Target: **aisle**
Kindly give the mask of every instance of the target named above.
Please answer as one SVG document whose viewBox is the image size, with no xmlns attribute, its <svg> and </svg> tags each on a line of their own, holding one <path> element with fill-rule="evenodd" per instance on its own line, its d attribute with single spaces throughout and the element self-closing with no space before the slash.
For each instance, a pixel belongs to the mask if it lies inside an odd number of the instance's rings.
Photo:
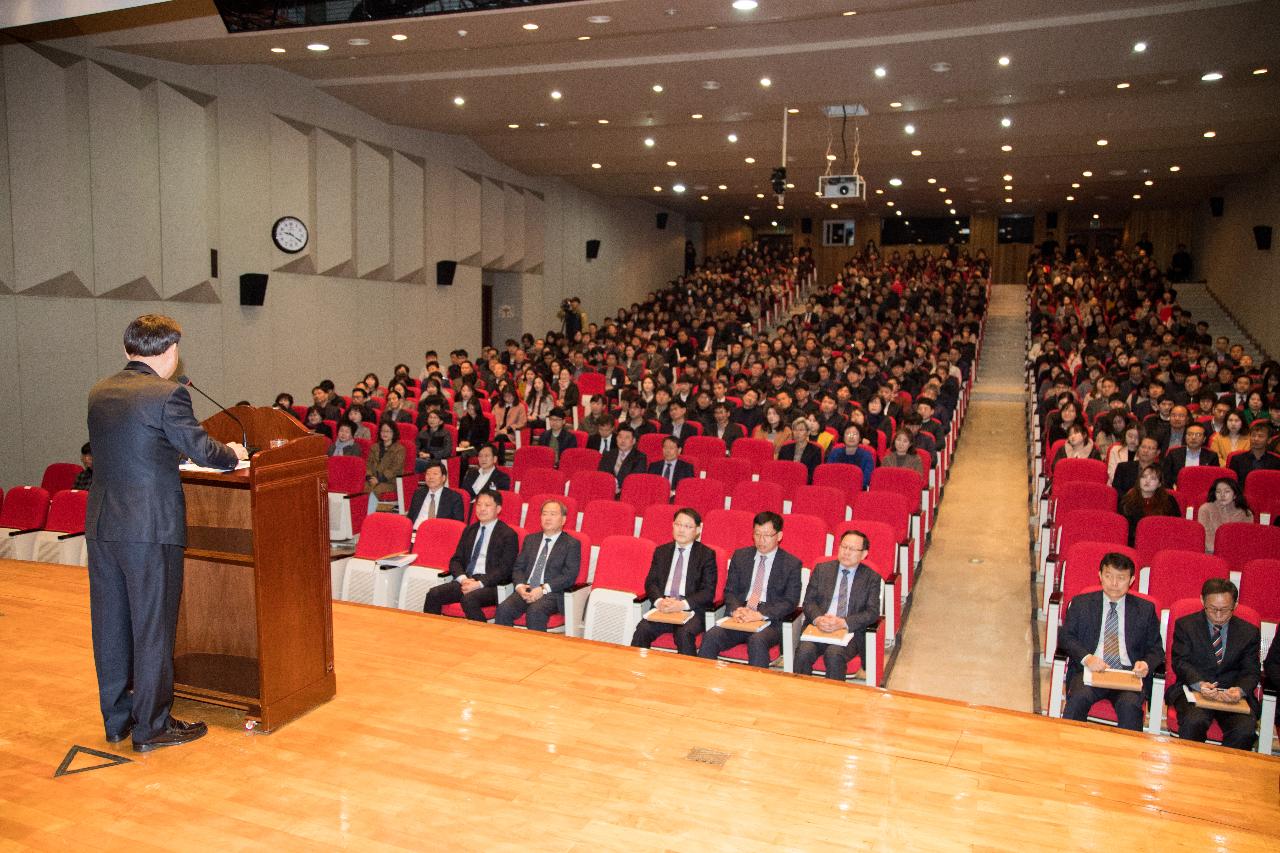
<svg viewBox="0 0 1280 853">
<path fill-rule="evenodd" d="M 1032 639 L 1030 619 L 1027 506 L 1028 500 L 1023 384 L 1025 313 L 1025 288 L 1020 285 L 996 285 L 993 290 L 983 356 L 966 423 L 908 619 L 902 646 L 887 685 L 893 689 L 1023 711 L 1032 711 Z"/>
</svg>

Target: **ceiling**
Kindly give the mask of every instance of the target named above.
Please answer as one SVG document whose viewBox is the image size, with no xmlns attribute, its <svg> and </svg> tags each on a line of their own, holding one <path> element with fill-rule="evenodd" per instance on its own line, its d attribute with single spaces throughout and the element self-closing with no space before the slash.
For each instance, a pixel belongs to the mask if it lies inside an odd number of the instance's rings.
<svg viewBox="0 0 1280 853">
<path fill-rule="evenodd" d="M 843 132 L 850 156 L 856 131 L 869 201 L 841 205 L 849 213 L 937 215 L 1068 209 L 1113 212 L 1135 206 L 1166 207 L 1200 201 L 1230 181 L 1280 160 L 1280 4 L 1276 0 L 1160 2 L 985 0 L 761 0 L 754 11 L 736 11 L 727 0 L 592 0 L 520 9 L 228 36 L 210 0 L 175 0 L 167 4 L 73 20 L 58 32 L 89 35 L 116 50 L 188 64 L 263 64 L 308 78 L 319 88 L 389 123 L 469 136 L 496 158 L 527 174 L 557 176 L 600 195 L 645 198 L 704 221 L 778 216 L 768 173 L 781 162 L 784 114 L 788 119 L 786 216 L 832 213 L 815 193 L 819 175 L 850 173 L 840 121 L 821 114 L 824 106 L 863 104 L 868 114 L 850 118 Z M 331 47 L 321 53 L 306 49 L 318 41 Z"/>
</svg>

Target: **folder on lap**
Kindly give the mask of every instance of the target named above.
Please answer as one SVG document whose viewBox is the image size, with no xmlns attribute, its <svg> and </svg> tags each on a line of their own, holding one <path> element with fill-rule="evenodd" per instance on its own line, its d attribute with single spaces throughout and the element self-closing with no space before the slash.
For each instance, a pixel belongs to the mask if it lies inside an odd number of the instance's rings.
<svg viewBox="0 0 1280 853">
<path fill-rule="evenodd" d="M 1217 701 L 1209 698 L 1197 692 L 1192 691 L 1184 684 L 1183 690 L 1187 700 L 1196 705 L 1207 710 L 1220 711 L 1232 713 L 1251 714 L 1253 710 L 1243 698 L 1233 703 Z"/>
<path fill-rule="evenodd" d="M 1086 667 L 1083 674 L 1083 681 L 1085 685 L 1099 688 L 1137 692 L 1142 690 L 1143 680 L 1135 675 L 1132 671 L 1120 669 L 1107 669 L 1100 673 L 1094 672 Z"/>
<path fill-rule="evenodd" d="M 693 611 L 678 611 L 670 613 L 663 613 L 654 608 L 645 613 L 643 618 L 648 621 L 666 624 L 681 625 L 692 619 L 694 615 Z"/>
<path fill-rule="evenodd" d="M 744 622 L 731 617 L 725 617 L 717 622 L 717 626 L 732 630 L 749 633 L 756 633 L 762 630 L 769 625 L 770 621 L 767 619 L 754 622 Z"/>
<path fill-rule="evenodd" d="M 845 646 L 854 638 L 855 633 L 838 630 L 833 632 L 824 632 L 811 624 L 803 630 L 801 640 L 806 641 Z"/>
</svg>

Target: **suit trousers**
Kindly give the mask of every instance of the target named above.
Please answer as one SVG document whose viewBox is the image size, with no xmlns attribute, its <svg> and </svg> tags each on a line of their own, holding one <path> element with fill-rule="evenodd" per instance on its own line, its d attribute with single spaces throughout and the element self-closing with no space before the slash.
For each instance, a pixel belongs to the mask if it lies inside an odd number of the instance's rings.
<svg viewBox="0 0 1280 853">
<path fill-rule="evenodd" d="M 496 587 L 481 587 L 464 596 L 460 583 L 456 580 L 434 587 L 428 592 L 424 604 L 424 613 L 440 615 L 445 604 L 460 603 L 467 619 L 486 623 L 487 619 L 482 608 L 497 605 L 498 591 Z"/>
<path fill-rule="evenodd" d="M 863 637 L 861 632 L 855 632 L 854 638 L 845 646 L 804 641 L 800 642 L 795 661 L 795 670 L 797 674 L 812 675 L 814 666 L 819 656 L 823 660 L 825 669 L 824 678 L 841 681 L 846 679 L 849 661 L 863 654 Z"/>
<path fill-rule="evenodd" d="M 650 648 L 655 640 L 668 633 L 673 633 L 678 654 L 694 657 L 697 653 L 697 638 L 705 629 L 705 618 L 702 612 L 695 611 L 694 616 L 682 625 L 676 625 L 654 622 L 642 618 L 637 626 L 631 641 L 631 647 Z"/>
<path fill-rule="evenodd" d="M 549 619 L 560 612 L 561 595 L 554 593 L 546 594 L 532 604 L 528 604 L 518 593 L 513 593 L 498 606 L 494 622 L 499 625 L 513 626 L 517 618 L 523 614 L 526 618 L 526 627 L 530 630 L 547 632 Z"/>
<path fill-rule="evenodd" d="M 1210 725 L 1216 720 L 1222 731 L 1222 742 L 1224 746 L 1244 750 L 1251 750 L 1255 739 L 1257 719 L 1255 714 L 1240 714 L 1202 709 L 1186 700 L 1185 696 L 1177 695 L 1172 703 L 1177 715 L 1179 738 L 1200 742 L 1205 742 Z"/>
<path fill-rule="evenodd" d="M 1118 727 L 1132 731 L 1141 731 L 1143 727 L 1143 709 L 1146 696 L 1143 692 L 1137 692 L 1097 688 L 1084 685 L 1083 674 L 1077 673 L 1069 682 L 1063 717 L 1070 720 L 1085 721 L 1093 704 L 1099 701 L 1109 701 L 1115 710 Z"/>
<path fill-rule="evenodd" d="M 748 650 L 748 665 L 764 668 L 769 666 L 771 648 L 781 642 L 782 633 L 781 628 L 776 621 L 771 621 L 769 625 L 760 631 L 750 634 L 717 626 L 708 631 L 704 637 L 699 652 L 699 657 L 714 660 L 726 650 L 745 642 Z"/>
<path fill-rule="evenodd" d="M 113 736 L 125 731 L 132 724 L 134 742 L 146 741 L 163 733 L 168 723 L 173 696 L 175 636 L 184 575 L 182 545 L 88 540 L 88 552 L 92 636 L 101 708 L 107 734 Z"/>
</svg>

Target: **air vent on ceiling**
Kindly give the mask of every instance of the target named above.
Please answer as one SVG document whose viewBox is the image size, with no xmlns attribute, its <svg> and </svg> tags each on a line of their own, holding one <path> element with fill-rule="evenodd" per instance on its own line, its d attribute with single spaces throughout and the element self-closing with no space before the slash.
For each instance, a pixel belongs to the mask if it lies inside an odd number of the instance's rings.
<svg viewBox="0 0 1280 853">
<path fill-rule="evenodd" d="M 822 108 L 824 114 L 830 118 L 841 118 L 846 116 L 851 117 L 868 115 L 868 110 L 863 104 L 846 104 L 844 105 L 834 105 L 826 106 Z"/>
</svg>

